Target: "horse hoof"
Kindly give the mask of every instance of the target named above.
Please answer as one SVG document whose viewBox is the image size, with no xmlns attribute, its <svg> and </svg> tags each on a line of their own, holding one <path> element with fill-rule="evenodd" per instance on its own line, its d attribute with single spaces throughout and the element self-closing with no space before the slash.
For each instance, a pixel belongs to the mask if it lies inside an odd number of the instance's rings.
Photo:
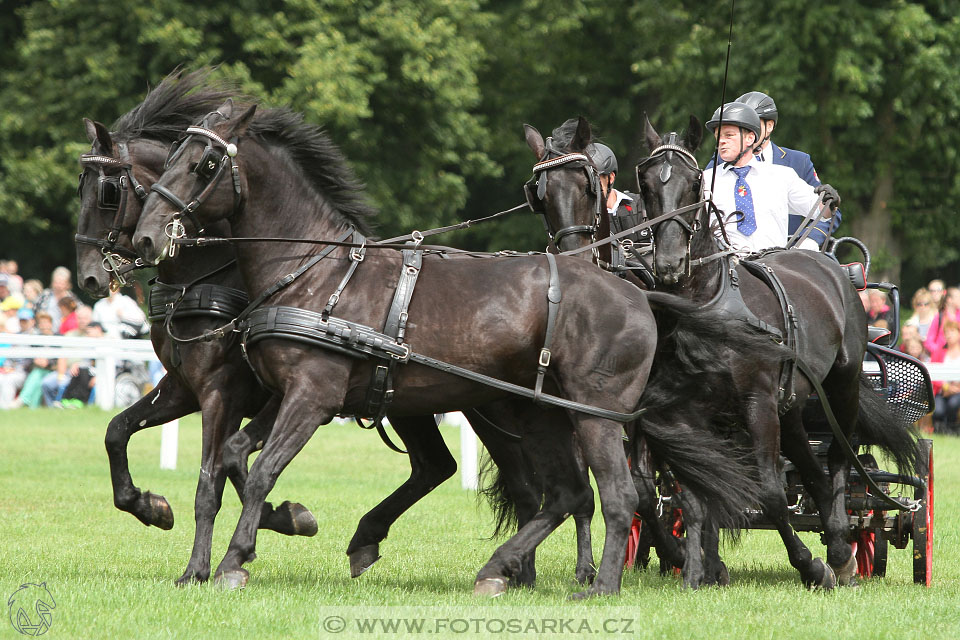
<svg viewBox="0 0 960 640">
<path fill-rule="evenodd" d="M 489 597 L 491 598 L 498 597 L 507 591 L 507 579 L 500 577 L 495 578 L 487 578 L 479 579 L 475 582 L 474 593 L 475 596 Z"/>
<path fill-rule="evenodd" d="M 159 495 L 153 494 L 148 491 L 144 495 L 147 501 L 149 508 L 151 524 L 163 530 L 171 530 L 174 524 L 174 518 L 172 510 L 168 502 L 163 496 Z"/>
<path fill-rule="evenodd" d="M 823 570 L 821 578 L 817 581 L 811 581 L 807 586 L 812 590 L 821 590 L 828 591 L 834 589 L 837 584 L 837 580 L 836 575 L 831 567 L 818 557 L 814 560 L 815 566 L 820 566 Z"/>
<path fill-rule="evenodd" d="M 240 569 L 223 572 L 217 574 L 214 580 L 215 585 L 222 589 L 229 590 L 241 589 L 245 587 L 249 579 L 249 572 L 241 567 Z"/>
<path fill-rule="evenodd" d="M 717 574 L 717 578 L 716 583 L 719 586 L 730 586 L 730 578 L 728 570 L 725 564 L 722 562 L 720 568 Z"/>
<path fill-rule="evenodd" d="M 371 544 L 360 548 L 349 555 L 351 578 L 357 578 L 370 568 L 373 564 L 381 558 L 378 549 L 378 544 Z"/>
<path fill-rule="evenodd" d="M 592 585 L 596 577 L 596 571 L 591 569 L 591 570 L 581 572 L 577 571 L 575 578 L 578 586 L 587 586 Z"/>
<path fill-rule="evenodd" d="M 856 586 L 855 576 L 856 576 L 857 565 L 855 556 L 851 553 L 850 557 L 846 563 L 840 567 L 834 569 L 838 586 Z"/>
<path fill-rule="evenodd" d="M 619 589 L 612 590 L 608 590 L 597 588 L 596 583 L 588 589 L 584 591 L 571 594 L 567 599 L 571 601 L 576 601 L 583 600 L 597 596 L 608 595 L 615 595 L 619 593 Z"/>
<path fill-rule="evenodd" d="M 288 501 L 284 501 L 276 511 L 286 514 L 289 519 L 293 531 L 292 535 L 310 537 L 314 536 L 318 531 L 318 524 L 312 513 L 300 503 L 292 503 Z"/>
<path fill-rule="evenodd" d="M 206 582 L 209 576 L 205 576 L 200 573 L 188 569 L 180 578 L 175 581 L 176 587 L 181 587 L 193 584 L 202 584 Z"/>
</svg>

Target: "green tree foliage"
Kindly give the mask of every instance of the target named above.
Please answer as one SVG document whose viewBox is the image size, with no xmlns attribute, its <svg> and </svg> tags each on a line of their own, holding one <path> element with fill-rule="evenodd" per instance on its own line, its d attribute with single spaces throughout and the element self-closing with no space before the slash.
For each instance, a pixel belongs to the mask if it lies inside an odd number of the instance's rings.
<svg viewBox="0 0 960 640">
<path fill-rule="evenodd" d="M 219 65 L 217 72 L 269 106 L 287 105 L 326 128 L 353 163 L 380 209 L 383 235 L 479 217 L 522 202 L 521 188 L 535 159 L 524 143 L 521 125 L 528 122 L 547 134 L 567 118 L 585 115 L 620 157 L 619 187 L 634 189 L 631 167 L 645 152 L 641 135 L 644 112 L 661 131 L 683 128 L 691 112 L 706 120 L 720 101 L 730 15 L 728 3 L 579 0 L 561 3 L 551 0 L 212 0 L 208 2 L 107 0 L 12 0 L 0 9 L 0 219 L 4 224 L 0 255 L 20 258 L 23 271 L 43 276 L 56 264 L 72 264 L 77 155 L 86 148 L 81 117 L 110 122 L 137 103 L 148 89 L 174 68 Z M 960 229 L 953 212 L 960 186 L 955 122 L 960 111 L 960 10 L 958 0 L 830 3 L 799 0 L 737 0 L 726 98 L 757 88 L 774 95 L 782 115 L 775 140 L 811 153 L 822 178 L 837 187 L 843 197 L 844 233 L 861 236 L 873 250 L 877 272 L 895 277 L 902 260 L 914 281 L 959 262 Z M 442 239 L 473 248 L 537 249 L 544 245 L 542 226 L 533 215 L 515 214 L 507 221 Z M 714 145 L 708 141 L 701 153 L 704 161 Z"/>
</svg>

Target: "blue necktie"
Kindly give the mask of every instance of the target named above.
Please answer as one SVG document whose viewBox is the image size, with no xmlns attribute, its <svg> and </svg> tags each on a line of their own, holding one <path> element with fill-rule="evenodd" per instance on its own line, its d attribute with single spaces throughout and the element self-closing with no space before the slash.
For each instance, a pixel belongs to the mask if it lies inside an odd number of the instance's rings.
<svg viewBox="0 0 960 640">
<path fill-rule="evenodd" d="M 735 185 L 735 205 L 737 209 L 743 212 L 743 217 L 737 224 L 737 228 L 739 232 L 746 236 L 752 235 L 756 230 L 757 226 L 753 201 L 749 185 L 745 182 L 745 176 L 751 167 L 747 166 L 745 167 L 731 167 L 732 171 L 736 173 L 737 177 Z"/>
</svg>

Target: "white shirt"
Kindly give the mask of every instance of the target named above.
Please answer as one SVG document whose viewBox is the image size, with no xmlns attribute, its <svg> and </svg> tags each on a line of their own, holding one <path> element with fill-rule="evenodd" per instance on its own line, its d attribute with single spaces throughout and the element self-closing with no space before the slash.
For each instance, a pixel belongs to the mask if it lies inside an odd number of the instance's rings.
<svg viewBox="0 0 960 640">
<path fill-rule="evenodd" d="M 726 232 L 731 244 L 735 249 L 753 252 L 768 248 L 785 246 L 788 239 L 789 213 L 806 216 L 819 200 L 819 196 L 814 193 L 814 188 L 802 180 L 792 168 L 767 162 L 761 162 L 754 156 L 747 165 L 750 169 L 745 178 L 753 199 L 757 227 L 753 234 L 746 236 L 738 231 L 736 218 L 725 223 Z M 726 215 L 737 210 L 734 193 L 737 177 L 731 168 L 722 165 L 717 169 L 713 195 L 714 204 Z M 815 242 L 807 238 L 800 248 L 820 249 Z M 710 168 L 703 179 L 709 184 L 712 178 Z"/>
<path fill-rule="evenodd" d="M 106 298 L 102 299 L 95 303 L 92 314 L 92 321 L 100 323 L 109 337 L 121 337 L 121 328 L 123 322 L 139 325 L 145 321 L 145 314 L 133 299 L 121 293 L 117 292 Z"/>
<path fill-rule="evenodd" d="M 612 215 L 616 215 L 621 202 L 625 200 L 632 202 L 633 198 L 613 188 L 613 192 L 616 196 L 616 201 L 613 208 L 607 207 L 607 213 Z"/>
</svg>

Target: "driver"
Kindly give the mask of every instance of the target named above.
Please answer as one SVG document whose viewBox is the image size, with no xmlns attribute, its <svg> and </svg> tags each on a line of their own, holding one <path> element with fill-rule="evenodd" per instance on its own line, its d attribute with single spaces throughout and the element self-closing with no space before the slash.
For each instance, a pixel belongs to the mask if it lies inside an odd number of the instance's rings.
<svg viewBox="0 0 960 640">
<path fill-rule="evenodd" d="M 705 171 L 708 184 L 713 183 L 713 201 L 725 215 L 739 210 L 743 216 L 726 216 L 725 230 L 733 248 L 753 253 L 767 248 L 784 247 L 788 239 L 789 214 L 805 216 L 821 199 L 814 187 L 806 183 L 789 167 L 760 161 L 753 153 L 762 143 L 760 118 L 753 106 L 740 102 L 731 102 L 723 106 L 721 127 L 721 108 L 717 110 L 705 126 L 717 138 L 720 166 Z M 839 203 L 839 196 L 833 186 L 823 185 L 818 189 L 826 193 L 825 199 L 829 204 L 828 218 Z M 809 236 L 800 244 L 800 248 L 818 251 L 820 246 Z"/>
</svg>

